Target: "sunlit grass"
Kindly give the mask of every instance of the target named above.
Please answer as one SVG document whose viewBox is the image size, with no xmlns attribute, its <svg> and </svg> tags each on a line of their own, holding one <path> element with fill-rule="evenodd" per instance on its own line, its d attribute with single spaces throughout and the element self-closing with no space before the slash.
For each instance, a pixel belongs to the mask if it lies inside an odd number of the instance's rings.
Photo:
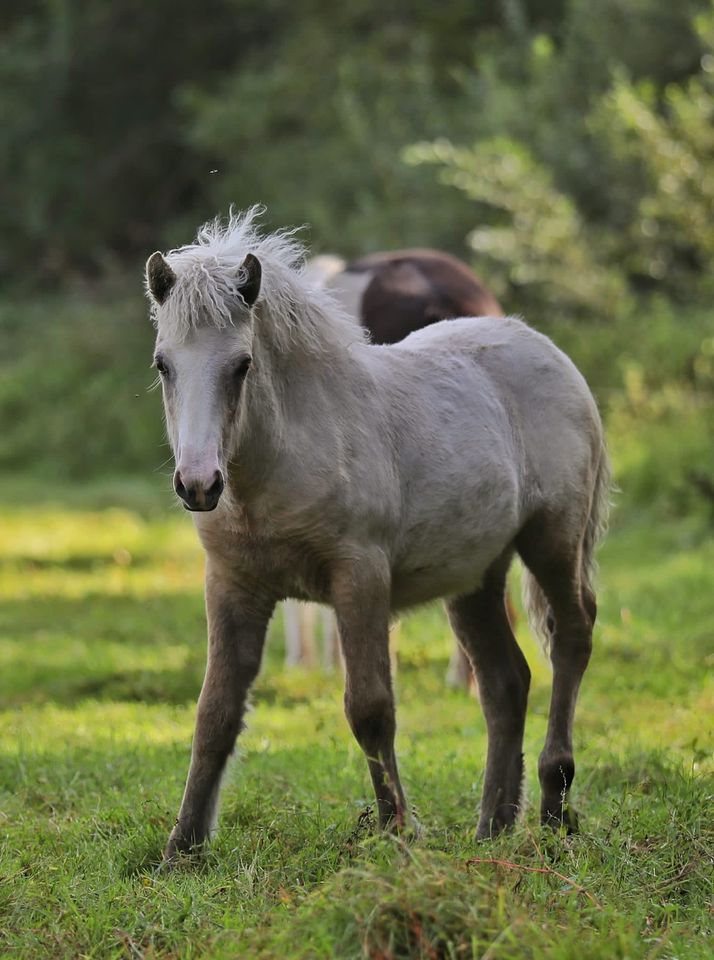
<svg viewBox="0 0 714 960">
<path fill-rule="evenodd" d="M 482 957 L 651 957 L 705 957 L 712 811 L 714 543 L 692 523 L 660 522 L 650 516 L 619 523 L 601 557 L 600 616 L 594 654 L 581 694 L 576 731 L 577 775 L 575 795 L 585 828 L 577 839 L 547 839 L 538 831 L 536 761 L 545 730 L 550 688 L 550 669 L 520 614 L 517 630 L 533 674 L 525 748 L 529 810 L 513 834 L 482 846 L 473 841 L 485 746 L 484 724 L 476 700 L 443 684 L 452 637 L 438 606 L 405 618 L 397 632 L 398 746 L 405 785 L 424 832 L 411 848 L 355 830 L 359 814 L 372 797 L 365 764 L 343 718 L 341 676 L 282 668 L 280 617 L 272 626 L 264 672 L 257 683 L 247 729 L 226 779 L 220 829 L 203 865 L 166 876 L 155 872 L 162 844 L 175 816 L 187 767 L 195 706 L 205 662 L 202 560 L 188 516 L 154 507 L 104 509 L 91 489 L 67 506 L 5 510 L 0 517 L 0 878 L 0 955 L 30 957 L 237 957 Z M 475 857 L 517 865 L 469 863 Z"/>
</svg>

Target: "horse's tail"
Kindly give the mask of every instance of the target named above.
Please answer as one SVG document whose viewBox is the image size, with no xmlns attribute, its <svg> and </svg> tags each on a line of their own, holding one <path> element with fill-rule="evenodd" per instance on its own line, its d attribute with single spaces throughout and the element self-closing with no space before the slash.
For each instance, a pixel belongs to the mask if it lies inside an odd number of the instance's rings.
<svg viewBox="0 0 714 960">
<path fill-rule="evenodd" d="M 579 577 L 581 590 L 587 604 L 594 596 L 594 581 L 597 570 L 595 554 L 596 547 L 606 531 L 612 490 L 612 480 L 610 462 L 605 445 L 602 442 L 589 512 L 581 544 Z M 524 570 L 523 583 L 523 601 L 531 627 L 539 637 L 545 651 L 549 650 L 553 625 L 550 607 L 546 597 L 536 579 L 528 570 Z"/>
<path fill-rule="evenodd" d="M 594 582 L 597 571 L 597 565 L 595 551 L 600 541 L 607 531 L 609 514 L 613 489 L 611 466 L 607 450 L 603 441 L 601 445 L 600 454 L 589 515 L 583 539 L 581 555 L 581 586 L 594 595 Z"/>
</svg>

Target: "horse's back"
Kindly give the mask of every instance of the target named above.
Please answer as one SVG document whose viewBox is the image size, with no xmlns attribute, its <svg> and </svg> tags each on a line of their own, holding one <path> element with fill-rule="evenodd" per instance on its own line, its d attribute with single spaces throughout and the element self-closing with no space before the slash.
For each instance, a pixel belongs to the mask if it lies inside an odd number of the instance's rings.
<svg viewBox="0 0 714 960">
<path fill-rule="evenodd" d="M 479 381 L 485 380 L 499 393 L 529 408 L 536 400 L 548 407 L 557 406 L 565 412 L 573 413 L 575 408 L 583 405 L 597 416 L 594 401 L 584 378 L 570 358 L 547 337 L 517 318 L 507 317 L 465 317 L 433 325 L 413 333 L 400 343 L 389 348 L 396 352 L 400 351 L 414 363 L 431 362 L 448 367 L 452 362 L 457 368 L 470 367 Z"/>
<path fill-rule="evenodd" d="M 438 462 L 448 461 L 455 476 L 482 478 L 487 490 L 496 484 L 504 496 L 515 497 L 521 513 L 542 496 L 558 502 L 572 488 L 584 483 L 599 458 L 603 434 L 597 407 L 584 378 L 572 362 L 551 340 L 515 318 L 492 318 L 464 318 L 436 324 L 416 332 L 397 345 L 383 349 L 388 357 L 386 375 L 397 394 L 402 376 L 410 399 L 399 399 L 397 416 L 407 424 L 405 433 L 430 438 L 431 453 Z"/>
</svg>

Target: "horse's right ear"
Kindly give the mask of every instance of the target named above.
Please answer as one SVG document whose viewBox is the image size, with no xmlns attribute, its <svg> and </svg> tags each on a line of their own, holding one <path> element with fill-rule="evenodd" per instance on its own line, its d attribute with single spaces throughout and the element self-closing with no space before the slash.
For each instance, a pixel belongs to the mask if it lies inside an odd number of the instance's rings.
<svg viewBox="0 0 714 960">
<path fill-rule="evenodd" d="M 158 305 L 163 304 L 176 281 L 176 275 L 161 253 L 157 251 L 150 256 L 146 265 L 146 279 L 149 292 Z"/>
</svg>

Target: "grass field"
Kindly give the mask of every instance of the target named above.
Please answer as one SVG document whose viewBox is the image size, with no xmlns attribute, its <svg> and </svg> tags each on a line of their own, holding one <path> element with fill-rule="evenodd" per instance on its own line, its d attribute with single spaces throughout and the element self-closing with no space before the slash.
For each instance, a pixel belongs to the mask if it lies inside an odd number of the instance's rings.
<svg viewBox="0 0 714 960">
<path fill-rule="evenodd" d="M 115 490 L 78 491 L 62 507 L 4 508 L 0 514 L 0 956 L 26 958 L 69 957 L 482 958 L 703 958 L 711 956 L 711 892 L 714 819 L 712 772 L 714 592 L 714 542 L 702 526 L 646 515 L 620 520 L 601 555 L 601 620 L 577 715 L 575 800 L 584 829 L 573 839 L 543 834 L 538 827 L 535 764 L 544 733 L 550 672 L 521 619 L 519 632 L 534 673 L 526 738 L 529 809 L 514 833 L 485 844 L 473 840 L 485 744 L 481 710 L 466 694 L 445 689 L 443 681 L 450 640 L 440 609 L 429 609 L 404 620 L 398 642 L 399 751 L 403 778 L 424 833 L 412 844 L 374 835 L 362 813 L 372 797 L 365 764 L 343 718 L 339 677 L 282 670 L 278 630 L 272 638 L 247 730 L 225 782 L 219 831 L 203 863 L 164 874 L 156 867 L 180 800 L 204 660 L 201 559 L 188 518 L 155 504 L 153 493 L 123 485 Z"/>
</svg>

